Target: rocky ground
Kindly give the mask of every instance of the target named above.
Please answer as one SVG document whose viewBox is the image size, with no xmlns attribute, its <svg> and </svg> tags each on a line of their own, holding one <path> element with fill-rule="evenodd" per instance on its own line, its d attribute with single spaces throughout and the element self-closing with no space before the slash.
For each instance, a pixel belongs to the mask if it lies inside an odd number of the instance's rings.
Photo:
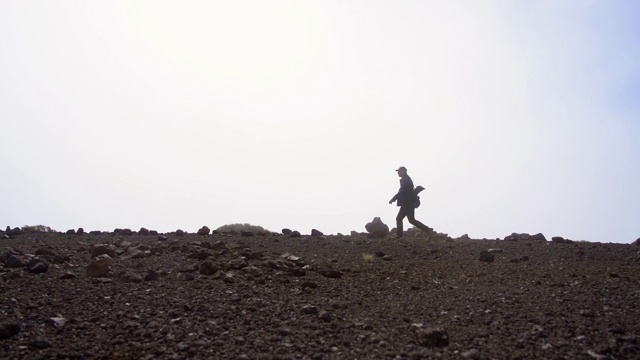
<svg viewBox="0 0 640 360">
<path fill-rule="evenodd" d="M 410 232 L 403 240 L 364 236 L 303 236 L 231 234 L 187 234 L 141 235 L 135 232 L 92 234 L 23 234 L 0 241 L 0 358 L 13 359 L 415 359 L 428 358 L 461 359 L 640 359 L 640 245 L 554 242 L 536 238 L 500 240 L 449 239 L 443 236 L 427 239 L 424 234 Z"/>
</svg>

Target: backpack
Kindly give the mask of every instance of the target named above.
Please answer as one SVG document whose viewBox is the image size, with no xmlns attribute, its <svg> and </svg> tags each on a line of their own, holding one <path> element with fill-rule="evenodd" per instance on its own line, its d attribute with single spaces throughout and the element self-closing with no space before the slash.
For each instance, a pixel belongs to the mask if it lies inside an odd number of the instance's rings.
<svg viewBox="0 0 640 360">
<path fill-rule="evenodd" d="M 414 208 L 418 208 L 419 207 L 421 203 L 420 200 L 420 196 L 418 195 L 421 191 L 425 189 L 425 188 L 419 185 L 414 190 L 415 197 Z"/>
</svg>

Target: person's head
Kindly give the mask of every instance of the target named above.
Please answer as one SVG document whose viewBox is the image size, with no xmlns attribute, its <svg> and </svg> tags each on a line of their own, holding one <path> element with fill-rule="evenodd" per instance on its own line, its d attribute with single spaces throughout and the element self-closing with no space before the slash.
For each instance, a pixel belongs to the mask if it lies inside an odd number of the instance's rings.
<svg viewBox="0 0 640 360">
<path fill-rule="evenodd" d="M 398 174 L 399 178 L 400 177 L 406 176 L 407 172 L 407 171 L 406 167 L 402 166 L 396 170 Z"/>
</svg>

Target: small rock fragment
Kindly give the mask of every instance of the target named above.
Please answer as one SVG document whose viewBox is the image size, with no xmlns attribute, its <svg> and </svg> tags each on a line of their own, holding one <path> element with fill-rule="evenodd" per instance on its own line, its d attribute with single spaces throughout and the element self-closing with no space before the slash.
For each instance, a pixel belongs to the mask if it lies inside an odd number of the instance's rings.
<svg viewBox="0 0 640 360">
<path fill-rule="evenodd" d="M 60 276 L 60 279 L 64 280 L 69 279 L 73 279 L 77 277 L 75 273 L 71 272 L 67 271 L 69 272 L 66 272 Z"/>
</svg>

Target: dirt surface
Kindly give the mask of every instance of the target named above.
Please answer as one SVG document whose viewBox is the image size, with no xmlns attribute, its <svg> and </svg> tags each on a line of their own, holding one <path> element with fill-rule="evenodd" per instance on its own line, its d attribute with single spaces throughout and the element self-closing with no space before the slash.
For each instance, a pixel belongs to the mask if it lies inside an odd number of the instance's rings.
<svg viewBox="0 0 640 360">
<path fill-rule="evenodd" d="M 283 235 L 245 236 L 238 234 L 139 235 L 131 234 L 23 234 L 0 242 L 0 358 L 15 359 L 412 359 L 428 358 L 461 359 L 640 359 L 640 245 L 522 241 L 427 239 L 425 235 L 410 233 L 403 239 L 371 239 L 363 235 L 353 236 L 291 237 Z M 100 254 L 111 254 L 109 272 L 103 275 L 94 267 L 89 278 L 86 267 Z"/>
</svg>

